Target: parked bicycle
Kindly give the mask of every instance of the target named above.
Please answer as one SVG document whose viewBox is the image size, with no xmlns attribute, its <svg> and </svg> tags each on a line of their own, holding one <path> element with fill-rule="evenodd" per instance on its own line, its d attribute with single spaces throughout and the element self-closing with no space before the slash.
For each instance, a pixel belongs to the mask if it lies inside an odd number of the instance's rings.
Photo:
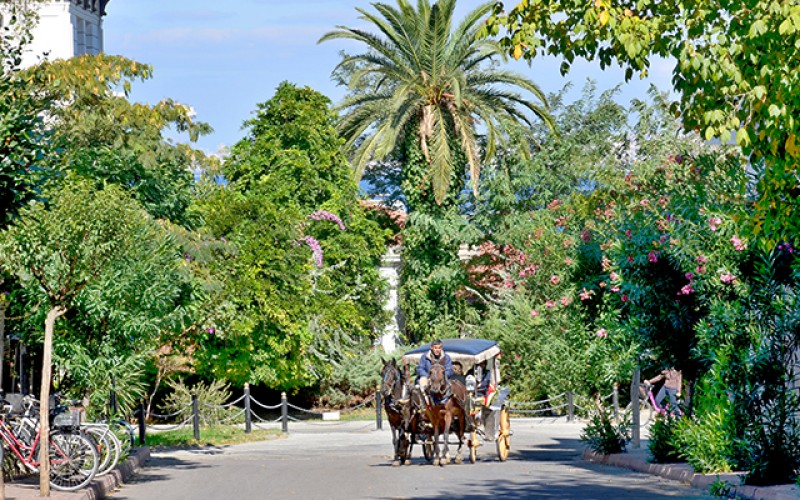
<svg viewBox="0 0 800 500">
<path fill-rule="evenodd" d="M 59 429 L 63 432 L 80 432 L 92 442 L 98 453 L 98 469 L 95 476 L 99 477 L 108 473 L 114 469 L 122 456 L 128 453 L 128 449 L 121 442 L 111 425 L 97 422 L 84 422 L 78 413 L 77 417 L 69 407 L 78 403 L 78 401 L 61 400 L 59 396 L 53 399 L 52 412 L 53 417 L 51 427 Z M 39 419 L 39 402 L 31 396 L 23 396 L 21 402 L 21 409 L 11 420 L 11 426 L 17 438 L 29 445 L 33 437 L 38 433 Z"/>
<path fill-rule="evenodd" d="M 55 428 L 50 431 L 48 442 L 48 458 L 50 466 L 50 484 L 54 489 L 66 491 L 74 491 L 84 487 L 89 484 L 95 476 L 99 463 L 98 455 L 94 443 L 81 433 Z M 24 466 L 33 472 L 39 471 L 40 466 L 39 457 L 40 437 L 38 432 L 29 433 L 22 437 L 18 436 L 10 426 L 8 422 L 13 406 L 4 403 L 0 418 L 0 437 L 6 450 Z"/>
</svg>

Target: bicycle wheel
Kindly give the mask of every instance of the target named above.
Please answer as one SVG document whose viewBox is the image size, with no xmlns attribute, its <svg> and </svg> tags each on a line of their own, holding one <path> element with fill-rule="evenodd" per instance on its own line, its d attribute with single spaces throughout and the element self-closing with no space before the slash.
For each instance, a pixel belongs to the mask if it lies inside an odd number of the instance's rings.
<svg viewBox="0 0 800 500">
<path fill-rule="evenodd" d="M 654 414 L 654 410 L 649 400 L 643 399 L 639 399 L 640 423 L 641 427 L 648 425 L 651 421 Z M 628 420 L 632 425 L 632 410 L 633 408 L 632 403 L 629 403 L 624 410 Z"/>
<path fill-rule="evenodd" d="M 49 450 L 50 472 L 50 484 L 55 489 L 65 491 L 74 491 L 84 487 L 89 484 L 96 474 L 99 463 L 97 449 L 90 439 L 80 433 L 74 432 L 67 432 L 56 430 L 51 433 Z"/>
<path fill-rule="evenodd" d="M 121 451 L 121 445 L 118 439 L 110 430 L 107 425 L 97 424 L 91 424 L 82 426 L 82 430 L 91 438 L 96 442 L 99 458 L 98 470 L 96 476 L 101 476 L 111 471 L 117 465 Z"/>
<path fill-rule="evenodd" d="M 121 445 L 121 453 L 123 456 L 127 456 L 132 448 L 135 447 L 136 429 L 128 422 L 122 419 L 116 419 L 109 422 L 109 426 L 118 439 Z"/>
</svg>

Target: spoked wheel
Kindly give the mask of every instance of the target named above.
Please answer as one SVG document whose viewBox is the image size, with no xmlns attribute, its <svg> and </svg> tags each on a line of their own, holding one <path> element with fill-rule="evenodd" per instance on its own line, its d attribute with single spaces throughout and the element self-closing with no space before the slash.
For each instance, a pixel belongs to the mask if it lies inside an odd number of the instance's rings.
<svg viewBox="0 0 800 500">
<path fill-rule="evenodd" d="M 510 448 L 510 439 L 511 435 L 510 428 L 510 416 L 507 407 L 504 406 L 500 411 L 498 437 L 496 443 L 498 456 L 500 461 L 506 461 Z"/>
<path fill-rule="evenodd" d="M 428 462 L 432 462 L 433 458 L 433 444 L 427 443 L 423 443 L 423 453 L 425 458 Z"/>
<path fill-rule="evenodd" d="M 74 491 L 82 488 L 89 484 L 96 474 L 99 463 L 97 450 L 94 444 L 82 434 L 76 433 L 55 431 L 51 434 L 49 450 L 50 472 L 50 483 L 54 489 L 66 491 Z"/>
<path fill-rule="evenodd" d="M 644 427 L 650 423 L 653 418 L 654 414 L 654 410 L 650 402 L 643 399 L 639 401 L 640 419 L 640 426 Z M 624 411 L 625 411 L 626 419 L 632 424 L 633 403 L 629 403 L 626 407 Z"/>
<path fill-rule="evenodd" d="M 479 446 L 478 437 L 478 433 L 475 431 L 473 431 L 470 436 L 469 451 L 469 459 L 472 464 L 476 463 L 477 459 L 477 447 Z"/>
</svg>

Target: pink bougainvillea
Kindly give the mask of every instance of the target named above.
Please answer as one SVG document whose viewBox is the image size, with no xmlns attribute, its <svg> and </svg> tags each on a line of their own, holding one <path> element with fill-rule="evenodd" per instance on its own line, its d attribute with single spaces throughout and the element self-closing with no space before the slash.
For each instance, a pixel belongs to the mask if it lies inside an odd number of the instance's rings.
<svg viewBox="0 0 800 500">
<path fill-rule="evenodd" d="M 323 220 L 327 220 L 333 222 L 337 224 L 340 230 L 345 230 L 346 228 L 344 224 L 338 216 L 332 213 L 325 210 L 319 210 L 307 216 L 308 219 L 320 221 Z"/>
<path fill-rule="evenodd" d="M 733 236 L 730 240 L 735 250 L 740 252 L 746 249 L 747 247 L 747 243 L 743 241 L 737 236 Z"/>
<path fill-rule="evenodd" d="M 725 284 L 732 284 L 738 279 L 732 274 L 727 272 L 720 275 L 720 281 Z"/>
<path fill-rule="evenodd" d="M 723 221 L 718 217 L 713 217 L 708 220 L 709 228 L 713 231 L 717 231 L 717 230 Z"/>
<path fill-rule="evenodd" d="M 597 329 L 596 336 L 599 338 L 605 338 L 608 336 L 607 331 L 605 328 L 602 328 L 598 330 Z"/>
<path fill-rule="evenodd" d="M 648 254 L 648 261 L 651 263 L 657 263 L 659 258 L 659 252 L 651 250 Z"/>
</svg>

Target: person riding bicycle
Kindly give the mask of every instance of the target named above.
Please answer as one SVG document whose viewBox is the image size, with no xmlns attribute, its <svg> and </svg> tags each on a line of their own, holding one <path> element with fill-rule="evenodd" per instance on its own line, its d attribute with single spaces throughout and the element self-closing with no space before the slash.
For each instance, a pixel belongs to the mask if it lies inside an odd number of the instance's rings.
<svg viewBox="0 0 800 500">
<path fill-rule="evenodd" d="M 665 396 L 669 396 L 669 413 L 679 413 L 677 398 L 681 397 L 682 377 L 682 372 L 672 367 L 660 371 L 662 372 L 655 377 L 646 381 L 648 384 L 652 385 L 664 379 L 664 383 L 655 397 L 657 405 L 662 406 Z"/>
<path fill-rule="evenodd" d="M 417 376 L 420 388 L 424 391 L 428 384 L 431 367 L 434 362 L 444 362 L 445 375 L 449 380 L 453 375 L 453 365 L 450 356 L 443 351 L 443 344 L 440 339 L 436 339 L 431 342 L 429 352 L 422 357 L 417 368 Z"/>
</svg>

